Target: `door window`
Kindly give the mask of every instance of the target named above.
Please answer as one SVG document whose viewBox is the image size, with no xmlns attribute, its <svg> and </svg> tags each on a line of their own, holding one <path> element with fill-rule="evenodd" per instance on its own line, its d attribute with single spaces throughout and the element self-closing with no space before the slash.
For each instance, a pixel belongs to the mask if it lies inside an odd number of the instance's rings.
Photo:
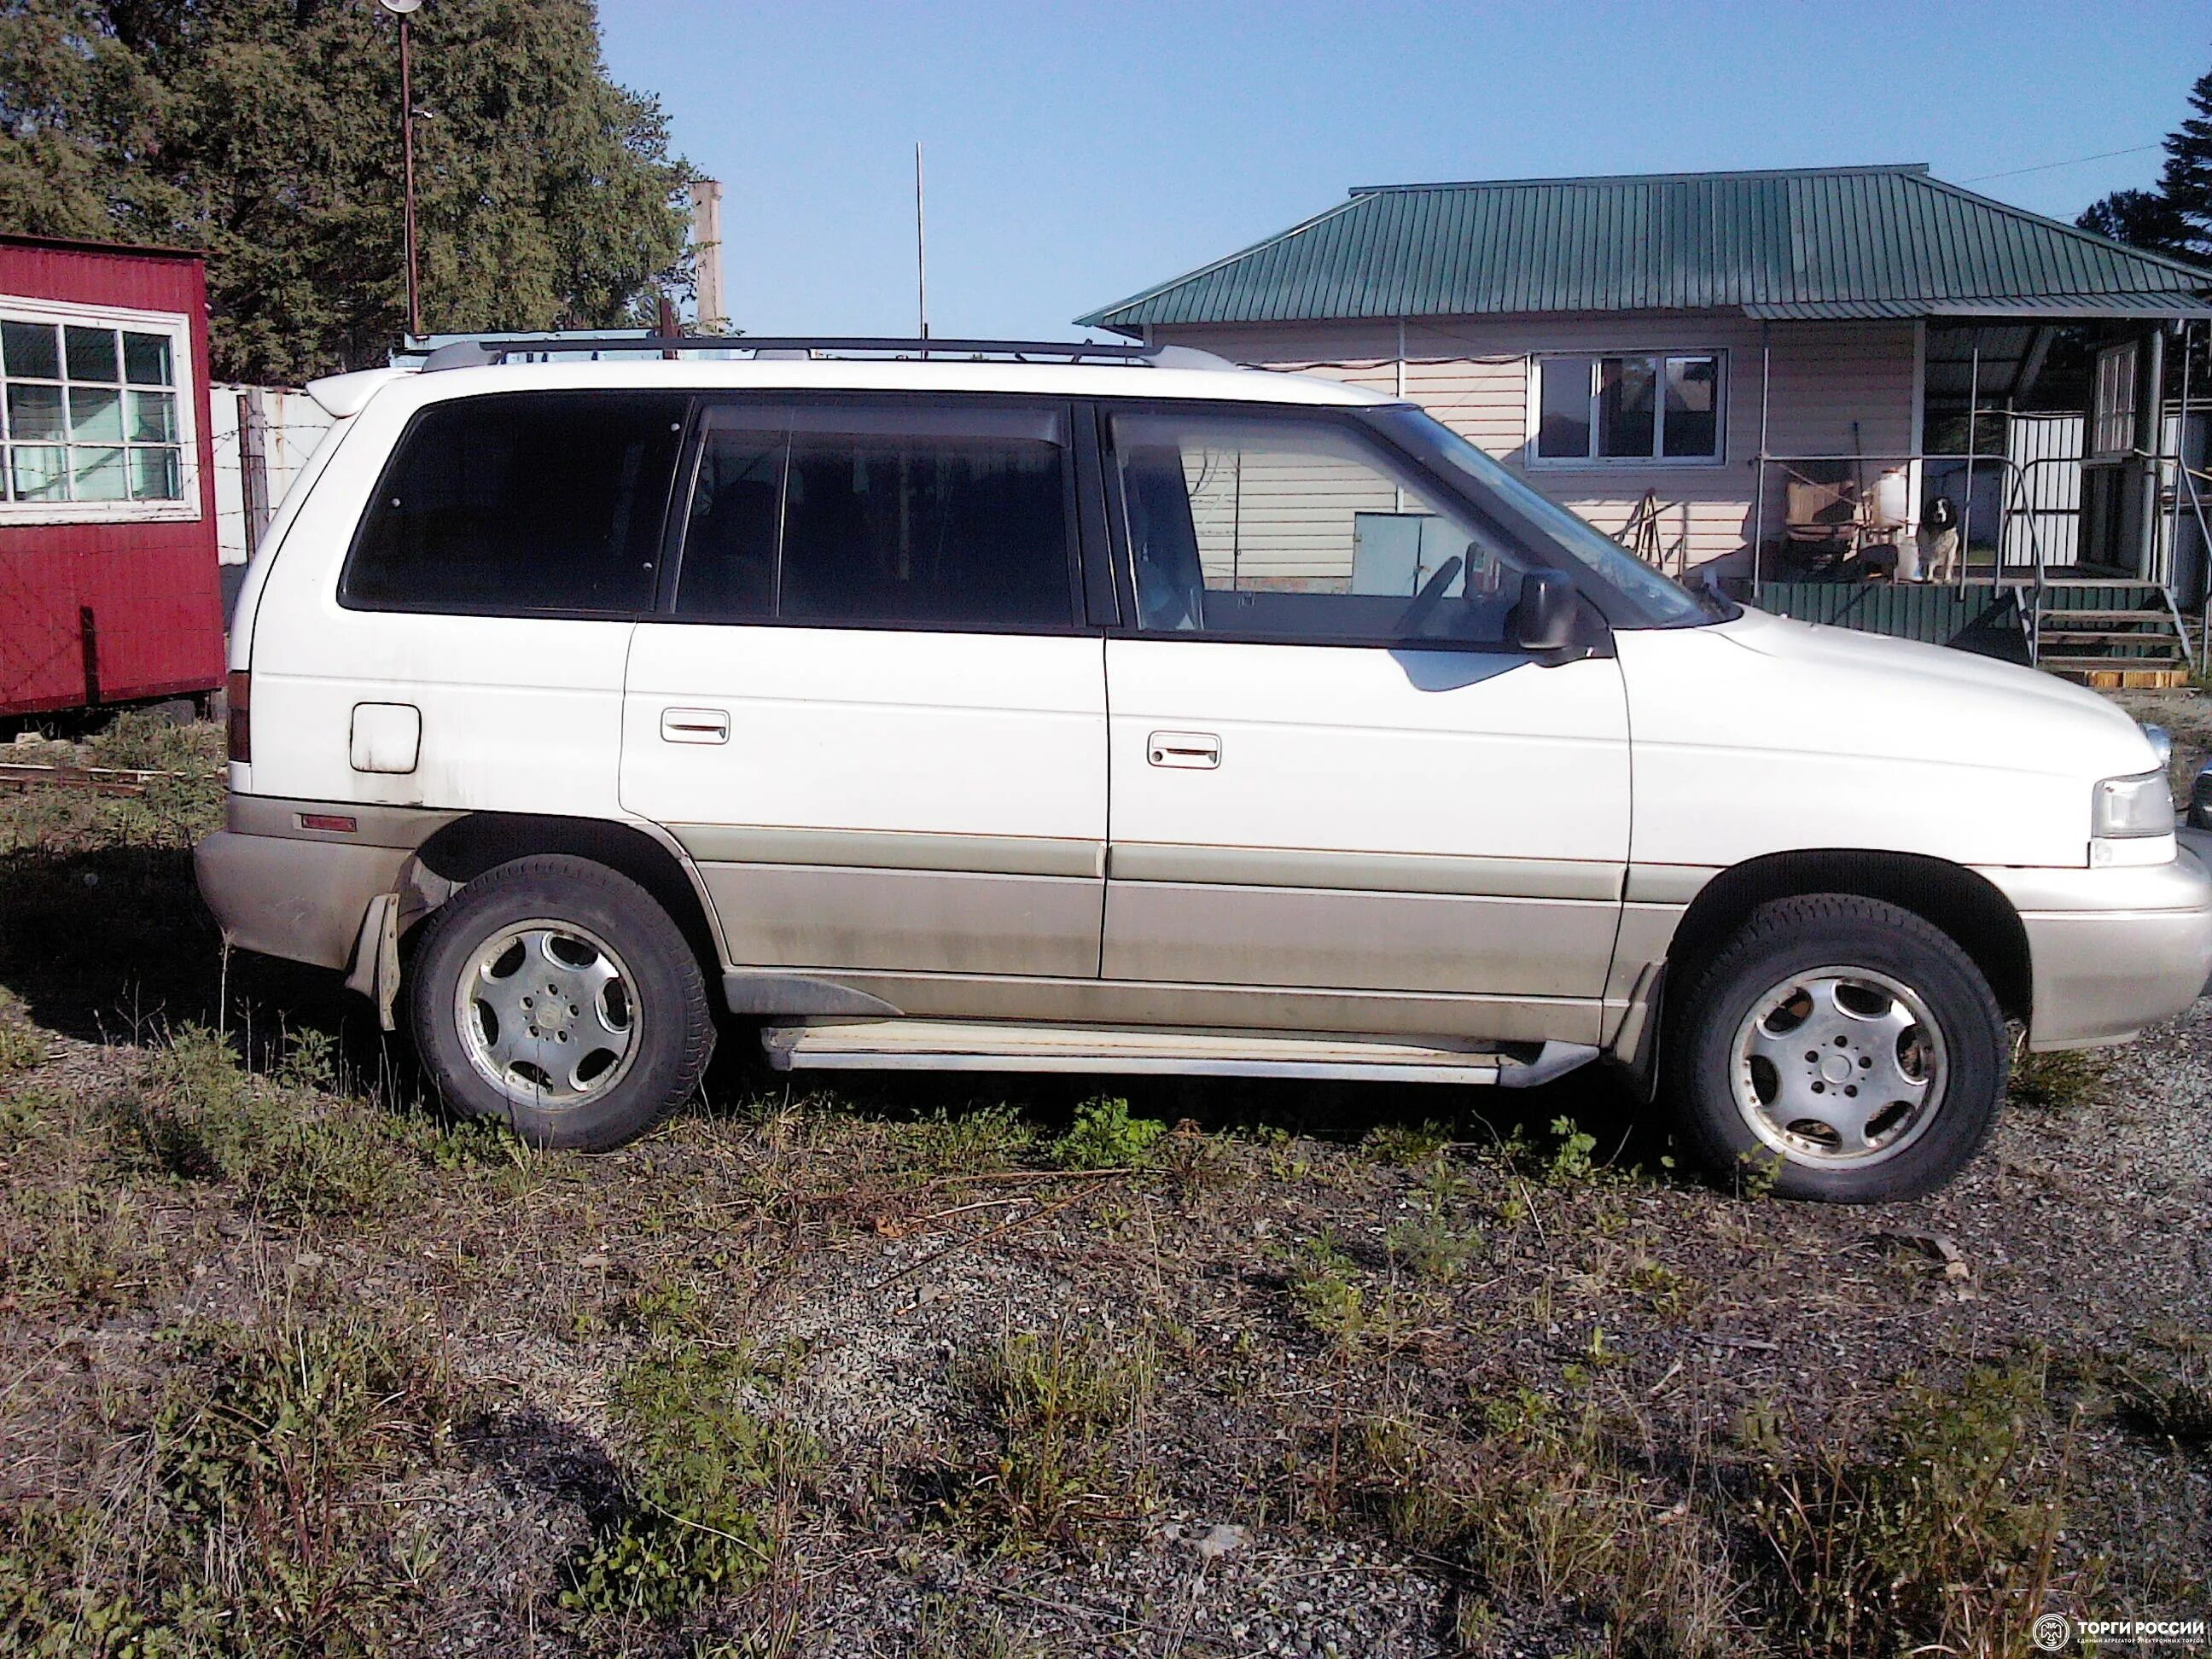
<svg viewBox="0 0 2212 1659">
<path fill-rule="evenodd" d="M 342 602 L 353 608 L 503 614 L 630 615 L 652 609 L 658 549 L 689 398 L 679 395 L 547 392 L 472 397 L 432 405 L 410 425 L 366 516 L 340 587 Z"/>
<path fill-rule="evenodd" d="M 702 619 L 1003 631 L 1060 631 L 1073 626 L 1066 418 L 1058 409 L 1002 406 L 926 407 L 859 403 L 769 410 L 732 405 L 710 411 L 690 507 L 676 601 L 678 614 Z"/>
<path fill-rule="evenodd" d="M 1115 416 L 1114 447 L 1132 558 L 1139 625 L 1145 631 L 1320 643 L 1485 646 L 1501 642 L 1526 564 L 1493 532 L 1424 493 L 1418 473 L 1363 435 L 1334 421 L 1267 416 L 1146 414 Z"/>
</svg>

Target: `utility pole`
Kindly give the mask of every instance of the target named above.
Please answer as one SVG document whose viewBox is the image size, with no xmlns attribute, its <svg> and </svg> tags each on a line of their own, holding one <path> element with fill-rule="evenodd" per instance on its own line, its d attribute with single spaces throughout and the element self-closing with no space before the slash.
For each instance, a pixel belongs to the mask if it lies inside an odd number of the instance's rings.
<svg viewBox="0 0 2212 1659">
<path fill-rule="evenodd" d="M 378 0 L 379 6 L 398 20 L 402 112 L 403 167 L 403 222 L 408 332 L 411 337 L 421 338 L 422 331 L 418 274 L 413 133 L 414 109 L 411 90 L 411 14 L 418 9 L 422 0 Z"/>
<path fill-rule="evenodd" d="M 923 145 L 917 140 L 915 149 L 915 207 L 917 254 L 917 289 L 919 337 L 927 342 L 929 337 L 927 303 L 927 263 L 924 194 Z"/>
</svg>

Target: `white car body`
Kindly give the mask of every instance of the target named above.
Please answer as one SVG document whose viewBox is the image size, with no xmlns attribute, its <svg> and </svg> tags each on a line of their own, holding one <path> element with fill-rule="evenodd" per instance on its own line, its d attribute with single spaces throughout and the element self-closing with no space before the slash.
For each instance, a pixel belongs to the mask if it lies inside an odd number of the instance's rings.
<svg viewBox="0 0 2212 1659">
<path fill-rule="evenodd" d="M 801 360 L 536 364 L 349 376 L 315 389 L 337 425 L 283 504 L 247 575 L 231 631 L 231 668 L 251 679 L 251 758 L 231 765 L 232 827 L 201 853 L 204 887 L 237 943 L 343 969 L 390 1006 L 395 960 L 388 944 L 452 892 L 417 850 L 461 820 L 621 826 L 662 848 L 696 896 L 732 1010 L 800 1021 L 871 1012 L 913 1018 L 1550 1043 L 1638 1060 L 1672 942 L 1702 894 L 1771 895 L 1778 858 L 1848 890 L 1860 870 L 1891 900 L 1928 880 L 1939 926 L 1974 905 L 1990 981 L 2038 1048 L 2115 1042 L 2187 1005 L 2212 970 L 2212 884 L 2171 834 L 2094 835 L 2092 791 L 2160 767 L 2146 735 L 2107 701 L 2027 669 L 1963 653 L 1746 612 L 1697 626 L 1613 627 L 1607 649 L 1547 664 L 1501 649 L 1420 650 L 1188 637 L 1106 626 L 1038 635 L 358 609 L 340 602 L 339 575 L 387 463 L 418 413 L 491 392 L 664 389 L 707 398 L 873 392 L 1273 410 L 1364 411 L 1392 400 L 1319 379 L 1222 370 L 1026 363 Z"/>
</svg>

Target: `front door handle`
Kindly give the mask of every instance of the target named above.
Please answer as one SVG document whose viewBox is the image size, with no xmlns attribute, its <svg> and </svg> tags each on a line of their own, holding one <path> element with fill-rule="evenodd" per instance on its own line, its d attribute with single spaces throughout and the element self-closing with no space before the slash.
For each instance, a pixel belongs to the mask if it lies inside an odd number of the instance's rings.
<svg viewBox="0 0 2212 1659">
<path fill-rule="evenodd" d="M 1164 768 L 1200 769 L 1218 769 L 1221 760 L 1221 741 L 1216 734 L 1188 732 L 1159 731 L 1151 733 L 1147 740 L 1147 756 L 1150 765 Z"/>
<path fill-rule="evenodd" d="M 660 734 L 665 742 L 708 744 L 727 744 L 730 733 L 730 717 L 726 710 L 694 708 L 671 708 L 663 710 L 660 719 Z"/>
</svg>

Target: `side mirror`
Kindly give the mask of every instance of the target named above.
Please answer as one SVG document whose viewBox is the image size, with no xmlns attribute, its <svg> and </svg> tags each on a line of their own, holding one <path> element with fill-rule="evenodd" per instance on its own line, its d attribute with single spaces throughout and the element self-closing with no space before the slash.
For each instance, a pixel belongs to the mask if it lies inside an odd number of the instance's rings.
<svg viewBox="0 0 2212 1659">
<path fill-rule="evenodd" d="M 1561 572 L 1535 569 L 1522 575 L 1518 604 L 1514 615 L 1515 641 L 1520 648 L 1532 652 L 1552 652 L 1564 649 L 1571 642 L 1578 600 L 1571 580 Z"/>
</svg>

